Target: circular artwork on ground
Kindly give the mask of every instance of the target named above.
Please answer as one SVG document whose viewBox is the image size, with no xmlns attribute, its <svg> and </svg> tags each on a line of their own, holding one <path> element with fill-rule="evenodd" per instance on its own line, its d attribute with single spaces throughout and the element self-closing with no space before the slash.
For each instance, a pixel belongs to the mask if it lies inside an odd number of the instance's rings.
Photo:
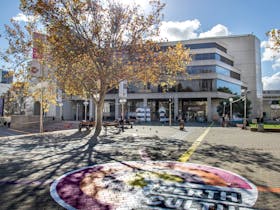
<svg viewBox="0 0 280 210">
<path fill-rule="evenodd" d="M 102 210 L 157 209 L 216 209 L 220 210 L 229 209 L 250 209 L 255 203 L 258 196 L 258 192 L 256 186 L 244 178 L 234 173 L 217 168 L 208 166 L 188 163 L 151 161 L 149 162 L 122 162 L 97 165 L 70 172 L 62 176 L 51 185 L 51 195 L 59 204 L 67 209 L 87 209 Z"/>
</svg>

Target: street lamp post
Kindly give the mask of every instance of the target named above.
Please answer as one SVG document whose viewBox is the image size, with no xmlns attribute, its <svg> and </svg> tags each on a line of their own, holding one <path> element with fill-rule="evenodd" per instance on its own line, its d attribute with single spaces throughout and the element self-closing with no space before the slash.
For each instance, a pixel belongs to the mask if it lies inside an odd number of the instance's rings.
<svg viewBox="0 0 280 210">
<path fill-rule="evenodd" d="M 76 108 L 76 121 L 80 120 L 79 119 L 79 103 L 77 101 Z"/>
<path fill-rule="evenodd" d="M 169 126 L 173 125 L 172 124 L 172 115 L 171 117 L 172 113 L 171 111 L 172 105 L 171 107 L 172 103 L 172 99 L 170 97 L 169 100 Z"/>
<path fill-rule="evenodd" d="M 87 121 L 87 106 L 89 103 L 86 99 L 83 103 L 85 107 L 85 121 Z"/>
<path fill-rule="evenodd" d="M 229 98 L 230 106 L 230 122 L 232 119 L 232 108 L 233 98 Z"/>
<path fill-rule="evenodd" d="M 247 114 L 247 112 L 246 107 L 247 109 L 246 105 L 247 103 L 246 104 L 247 96 L 247 90 L 246 89 L 242 89 L 242 93 L 244 94 L 244 116 L 243 123 L 243 127 L 245 130 L 247 123 L 247 119 L 246 121 L 247 115 L 246 117 Z"/>
<path fill-rule="evenodd" d="M 121 98 L 119 101 L 121 104 L 121 110 L 122 108 L 121 113 L 121 117 L 123 121 L 124 119 L 124 104 L 125 104 L 127 100 L 125 98 Z"/>
<path fill-rule="evenodd" d="M 223 118 L 225 115 L 225 108 L 226 102 L 224 100 L 223 105 Z"/>
</svg>

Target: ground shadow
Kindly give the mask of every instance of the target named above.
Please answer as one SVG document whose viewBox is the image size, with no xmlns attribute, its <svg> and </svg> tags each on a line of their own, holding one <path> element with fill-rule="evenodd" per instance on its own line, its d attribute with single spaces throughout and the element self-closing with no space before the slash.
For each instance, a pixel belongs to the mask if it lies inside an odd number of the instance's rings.
<svg viewBox="0 0 280 210">
<path fill-rule="evenodd" d="M 27 136 L 12 140 L 1 140 L 0 145 L 1 158 L 0 161 L 0 191 L 1 195 L 0 200 L 0 209 L 62 209 L 50 196 L 49 188 L 51 183 L 60 176 L 68 172 L 82 167 L 113 162 L 153 160 L 167 160 L 176 161 L 191 146 L 192 142 L 185 140 L 170 138 L 161 138 L 155 135 L 147 137 L 139 136 L 125 136 L 121 134 L 115 135 L 109 134 L 106 136 L 101 136 L 98 141 L 92 144 L 90 148 L 88 142 L 92 134 L 88 132 L 78 132 L 68 135 L 60 133 L 41 135 Z M 280 173 L 280 160 L 275 158 L 271 154 L 253 150 L 230 147 L 223 145 L 216 145 L 204 144 L 195 157 L 206 164 L 219 167 L 225 162 L 231 163 L 238 162 L 244 166 L 244 170 L 248 170 L 250 164 L 255 164 L 259 167 Z M 207 161 L 208 157 L 215 157 L 215 162 Z M 243 175 L 242 170 L 238 174 Z"/>
</svg>

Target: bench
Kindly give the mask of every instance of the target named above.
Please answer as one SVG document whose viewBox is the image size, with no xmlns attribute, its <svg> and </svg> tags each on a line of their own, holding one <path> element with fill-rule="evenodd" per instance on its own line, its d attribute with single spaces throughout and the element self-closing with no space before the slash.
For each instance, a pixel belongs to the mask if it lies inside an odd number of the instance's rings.
<svg viewBox="0 0 280 210">
<path fill-rule="evenodd" d="M 103 122 L 102 125 L 103 126 L 105 130 L 105 134 L 107 134 L 107 128 L 110 127 L 114 127 L 118 128 L 123 131 L 123 129 L 125 125 L 129 125 L 131 129 L 132 128 L 133 128 L 134 121 L 133 120 L 129 120 L 124 122 L 122 126 L 122 124 L 120 124 L 120 122 L 116 120 L 117 121 L 109 122 Z M 96 122 L 94 121 L 81 121 L 79 124 L 79 132 L 80 130 L 81 132 L 82 128 L 86 128 L 88 131 L 92 126 L 93 128 L 96 124 Z"/>
<path fill-rule="evenodd" d="M 103 126 L 105 129 L 105 135 L 107 135 L 107 127 L 113 126 L 117 128 L 119 128 L 119 134 L 122 130 L 123 133 L 125 126 L 125 125 L 129 125 L 131 129 L 132 128 L 133 128 L 134 121 L 127 120 L 126 119 L 123 123 L 117 120 L 116 120 L 112 122 L 103 122 Z"/>
<path fill-rule="evenodd" d="M 83 130 L 82 129 L 82 128 L 86 128 L 88 130 L 92 127 L 94 127 L 96 123 L 94 122 L 96 121 L 81 121 L 79 124 L 79 131 Z"/>
<path fill-rule="evenodd" d="M 119 127 L 119 122 L 118 121 L 115 121 L 111 122 L 103 122 L 103 124 L 102 124 L 105 130 L 105 135 L 107 135 L 107 128 L 111 126 L 116 127 L 116 128 Z"/>
</svg>

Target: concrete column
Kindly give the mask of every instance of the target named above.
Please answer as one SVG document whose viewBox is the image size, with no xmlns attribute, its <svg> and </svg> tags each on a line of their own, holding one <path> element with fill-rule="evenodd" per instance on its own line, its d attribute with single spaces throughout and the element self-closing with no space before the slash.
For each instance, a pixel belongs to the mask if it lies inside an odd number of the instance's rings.
<svg viewBox="0 0 280 210">
<path fill-rule="evenodd" d="M 89 101 L 89 119 L 90 121 L 93 117 L 93 101 L 92 97 Z"/>
<path fill-rule="evenodd" d="M 207 121 L 210 122 L 212 121 L 212 104 L 211 97 L 208 97 L 207 100 Z"/>
<path fill-rule="evenodd" d="M 69 100 L 63 102 L 63 116 L 65 120 L 76 120 L 76 105 L 74 101 L 67 101 Z"/>
<path fill-rule="evenodd" d="M 144 107 L 145 107 L 149 106 L 146 104 L 148 104 L 147 101 L 149 99 L 145 98 L 144 97 L 143 102 Z"/>
<path fill-rule="evenodd" d="M 173 118 L 175 122 L 177 115 L 178 117 L 179 112 L 178 111 L 179 108 L 178 105 L 179 107 L 178 102 L 178 98 L 176 95 L 174 98 L 174 114 Z"/>
<path fill-rule="evenodd" d="M 56 115 L 56 105 L 52 104 L 50 104 L 49 107 L 47 114 L 48 117 L 55 117 Z"/>
<path fill-rule="evenodd" d="M 118 119 L 120 117 L 119 114 L 119 99 L 117 96 L 115 99 L 115 119 Z"/>
<path fill-rule="evenodd" d="M 25 113 L 26 116 L 34 115 L 34 101 L 32 97 L 28 97 L 26 100 Z"/>
</svg>

